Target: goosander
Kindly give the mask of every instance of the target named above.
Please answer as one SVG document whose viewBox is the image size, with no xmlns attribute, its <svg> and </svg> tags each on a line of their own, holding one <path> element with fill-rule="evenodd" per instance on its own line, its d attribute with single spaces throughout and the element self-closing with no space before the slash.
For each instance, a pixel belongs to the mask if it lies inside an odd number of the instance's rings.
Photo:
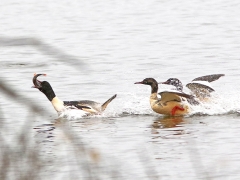
<svg viewBox="0 0 240 180">
<path fill-rule="evenodd" d="M 63 101 L 58 98 L 55 94 L 49 82 L 45 81 L 41 81 L 37 80 L 37 77 L 42 75 L 46 76 L 46 74 L 34 74 L 33 81 L 34 86 L 31 87 L 39 89 L 42 93 L 44 93 L 48 99 L 52 104 L 55 110 L 59 113 L 63 111 L 68 108 L 72 108 L 82 110 L 90 114 L 99 114 L 104 111 L 109 103 L 117 96 L 116 94 L 109 99 L 104 103 L 103 104 L 93 101 L 88 100 L 74 101 Z"/>
<path fill-rule="evenodd" d="M 139 84 L 150 85 L 151 87 L 150 104 L 153 111 L 157 113 L 166 115 L 177 116 L 185 115 L 189 112 L 189 108 L 187 104 L 183 102 L 181 97 L 190 98 L 192 98 L 192 96 L 182 92 L 178 91 L 165 91 L 158 93 L 158 82 L 153 78 L 147 78 L 140 82 L 136 82 L 135 84 Z M 157 94 L 161 95 L 161 96 L 160 100 L 157 96 Z"/>
<path fill-rule="evenodd" d="M 190 89 L 193 95 L 201 101 L 206 101 L 211 96 L 210 93 L 214 91 L 215 91 L 211 86 L 210 82 L 212 82 L 218 79 L 223 76 L 225 75 L 223 74 L 211 74 L 213 75 L 208 75 L 199 77 L 192 80 L 192 82 L 187 84 L 186 86 Z M 166 82 L 158 83 L 161 84 L 166 84 L 175 86 L 176 90 L 183 92 L 183 86 L 180 80 L 176 78 L 169 78 Z M 192 98 L 193 99 L 187 99 L 190 104 L 194 104 L 195 105 L 199 104 L 199 103 L 196 99 Z"/>
</svg>

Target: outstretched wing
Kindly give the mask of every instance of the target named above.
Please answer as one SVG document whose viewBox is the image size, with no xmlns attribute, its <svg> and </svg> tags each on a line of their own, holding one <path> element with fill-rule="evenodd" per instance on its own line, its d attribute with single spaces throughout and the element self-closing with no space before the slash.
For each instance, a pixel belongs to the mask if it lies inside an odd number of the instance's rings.
<svg viewBox="0 0 240 180">
<path fill-rule="evenodd" d="M 187 84 L 186 86 L 191 90 L 196 97 L 201 98 L 209 97 L 211 92 L 215 91 L 214 90 L 211 86 L 210 82 L 212 82 L 218 79 L 223 76 L 225 75 L 223 74 L 211 74 L 213 75 L 208 75 L 199 77 L 194 79 L 193 80 L 192 82 Z"/>
<path fill-rule="evenodd" d="M 208 92 L 209 92 L 209 93 L 214 91 L 214 89 L 212 88 L 210 83 L 206 81 L 194 81 L 192 82 L 187 84 L 186 86 L 193 92 L 200 91 L 200 90 L 204 90 Z"/>
<path fill-rule="evenodd" d="M 218 79 L 223 76 L 225 76 L 225 74 L 211 74 L 213 75 L 208 75 L 199 77 L 192 80 L 193 81 L 203 81 L 212 82 Z"/>
</svg>

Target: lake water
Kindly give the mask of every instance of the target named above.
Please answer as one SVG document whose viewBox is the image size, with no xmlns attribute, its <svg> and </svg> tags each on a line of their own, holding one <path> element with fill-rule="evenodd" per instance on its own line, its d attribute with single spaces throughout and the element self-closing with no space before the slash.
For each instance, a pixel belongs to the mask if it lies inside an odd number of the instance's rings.
<svg viewBox="0 0 240 180">
<path fill-rule="evenodd" d="M 136 1 L 62 1 L 10 0 L 0 2 L 0 17 L 1 21 L 0 36 L 0 78 L 22 97 L 18 99 L 9 97 L 1 90 L 0 112 L 1 128 L 1 149 L 15 154 L 8 159 L 11 163 L 6 170 L 7 174 L 6 179 L 17 179 L 26 175 L 31 179 L 173 179 L 239 179 L 240 153 L 240 119 L 238 111 L 240 110 L 239 96 L 240 80 L 239 76 L 240 58 L 240 1 L 215 0 L 203 1 L 199 0 L 187 1 L 142 0 Z M 185 84 L 199 76 L 221 73 L 226 75 L 211 84 L 215 90 L 212 101 L 193 108 L 188 117 L 166 118 L 152 111 L 149 104 L 150 87 L 133 83 L 151 76 L 160 82 L 172 77 L 179 78 Z M 65 118 L 58 118 L 57 114 L 45 96 L 37 90 L 31 88 L 33 73 L 47 73 L 46 77 L 38 78 L 50 82 L 57 96 L 63 100 L 82 100 L 86 99 L 103 102 L 116 93 L 118 97 L 110 103 L 103 115 L 85 118 L 79 112 L 74 110 L 67 112 Z M 32 102 L 42 110 L 42 114 L 34 113 L 25 103 Z M 31 160 L 28 150 L 36 150 L 35 165 Z M 3 152 L 0 157 L 2 162 L 1 167 L 6 166 Z M 168 87 L 161 85 L 160 90 Z M 24 141 L 29 143 L 23 146 Z"/>
</svg>

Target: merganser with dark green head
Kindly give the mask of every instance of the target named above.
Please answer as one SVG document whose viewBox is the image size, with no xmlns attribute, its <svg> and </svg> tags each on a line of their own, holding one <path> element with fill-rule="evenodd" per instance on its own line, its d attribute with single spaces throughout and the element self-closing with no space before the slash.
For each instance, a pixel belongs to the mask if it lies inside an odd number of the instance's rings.
<svg viewBox="0 0 240 180">
<path fill-rule="evenodd" d="M 153 111 L 157 113 L 166 115 L 175 116 L 180 116 L 185 115 L 189 113 L 189 108 L 187 104 L 183 102 L 181 97 L 190 98 L 192 98 L 192 96 L 182 92 L 176 91 L 165 91 L 158 93 L 158 82 L 153 78 L 147 78 L 140 82 L 136 82 L 135 84 L 139 84 L 150 85 L 151 87 L 150 104 Z M 158 98 L 157 96 L 158 94 L 161 95 L 161 98 Z"/>
<path fill-rule="evenodd" d="M 52 104 L 55 110 L 59 113 L 67 109 L 68 108 L 72 108 L 82 110 L 88 113 L 93 114 L 99 114 L 103 112 L 106 108 L 109 103 L 114 99 L 115 99 L 117 95 L 116 94 L 109 99 L 104 103 L 103 104 L 93 101 L 88 100 L 72 101 L 63 101 L 58 98 L 55 94 L 49 82 L 45 81 L 41 81 L 37 80 L 37 77 L 42 75 L 46 76 L 46 74 L 34 74 L 33 81 L 34 86 L 31 87 L 39 89 L 42 93 L 44 93 L 48 99 Z"/>
</svg>

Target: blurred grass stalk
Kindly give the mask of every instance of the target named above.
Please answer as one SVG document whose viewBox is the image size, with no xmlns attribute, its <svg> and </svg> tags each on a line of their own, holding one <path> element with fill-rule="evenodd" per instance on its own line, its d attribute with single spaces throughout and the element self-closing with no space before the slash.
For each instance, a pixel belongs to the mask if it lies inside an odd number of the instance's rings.
<svg viewBox="0 0 240 180">
<path fill-rule="evenodd" d="M 32 180 L 47 179 L 43 177 L 43 172 L 47 171 L 50 167 L 54 165 L 51 161 L 56 161 L 62 158 L 56 151 L 51 159 L 48 159 L 48 157 L 43 155 L 44 152 L 43 143 L 36 143 L 35 134 L 32 132 L 34 128 L 33 122 L 34 122 L 33 118 L 44 117 L 43 114 L 50 117 L 50 113 L 42 111 L 35 102 L 31 101 L 26 97 L 18 93 L 17 89 L 14 89 L 14 86 L 10 86 L 4 79 L 0 77 L 0 91 L 12 100 L 26 107 L 27 111 L 31 112 L 28 117 L 26 117 L 24 125 L 19 129 L 21 129 L 19 133 L 16 132 L 16 138 L 9 143 L 7 141 L 7 137 L 3 134 L 6 121 L 5 121 L 3 112 L 1 112 L 1 105 L 0 108 L 0 129 L 1 133 L 0 138 L 0 180 L 16 179 L 19 180 Z M 109 179 L 121 179 L 122 176 L 119 171 L 117 165 L 111 166 L 110 169 L 103 169 L 104 166 L 101 166 L 100 158 L 100 154 L 87 147 L 71 128 L 66 123 L 62 123 L 60 119 L 60 125 L 53 124 L 54 128 L 56 127 L 64 133 L 73 149 L 73 154 L 77 163 L 77 167 L 73 167 L 75 171 L 68 172 L 68 179 L 79 179 L 79 175 L 85 179 L 92 180 L 105 179 L 106 176 Z M 56 60 L 60 60 L 80 70 L 85 70 L 88 68 L 82 61 L 51 46 L 39 39 L 26 37 L 25 38 L 19 37 L 12 38 L 8 37 L 0 37 L 0 46 L 5 47 L 14 46 L 18 47 L 31 46 L 35 48 L 45 55 L 54 57 Z M 62 166 L 58 163 L 58 167 L 53 167 L 52 171 L 48 170 L 54 174 L 50 175 L 51 179 L 55 179 L 58 174 L 58 168 Z M 146 172 L 146 177 L 148 177 L 149 173 L 157 179 L 159 179 L 155 171 L 151 170 Z M 109 159 L 110 163 L 114 161 L 113 159 Z M 59 179 L 66 179 L 64 176 Z"/>
<path fill-rule="evenodd" d="M 4 113 L 0 112 L 1 125 L 0 128 L 1 132 L 0 141 L 1 146 L 0 151 L 0 179 L 2 180 L 9 179 L 30 180 L 38 179 L 42 179 L 40 173 L 42 170 L 46 161 L 43 156 L 40 155 L 41 147 L 42 143 L 35 143 L 32 132 L 33 126 L 33 122 L 32 117 L 38 116 L 42 118 L 44 113 L 46 117 L 46 112 L 42 112 L 38 105 L 25 97 L 16 92 L 18 92 L 14 87 L 7 84 L 5 80 L 0 77 L 0 92 L 1 92 L 14 101 L 15 101 L 22 105 L 25 105 L 30 113 L 31 111 L 31 116 L 25 120 L 25 124 L 24 124 L 20 133 L 16 134 L 16 138 L 13 142 L 15 143 L 8 143 L 6 140 L 7 137 L 3 135 L 3 129 L 5 126 Z M 48 56 L 52 56 L 58 61 L 62 61 L 74 67 L 82 70 L 87 68 L 83 62 L 75 57 L 71 55 L 65 53 L 61 50 L 57 49 L 41 40 L 37 38 L 25 37 L 0 37 L 0 46 L 4 47 L 8 47 L 12 46 L 21 47 L 29 46 L 34 48 L 44 54 Z M 66 131 L 66 128 L 62 128 L 62 129 L 72 142 L 72 146 L 73 145 L 77 151 L 74 155 L 79 155 L 79 153 L 87 154 L 88 150 L 80 143 L 74 143 L 74 135 L 70 131 Z M 88 167 L 88 164 L 84 164 L 84 168 Z M 90 168 L 87 168 L 89 174 L 90 172 Z M 47 113 L 48 116 L 51 113 Z M 28 121 L 29 118 L 32 121 Z"/>
</svg>

